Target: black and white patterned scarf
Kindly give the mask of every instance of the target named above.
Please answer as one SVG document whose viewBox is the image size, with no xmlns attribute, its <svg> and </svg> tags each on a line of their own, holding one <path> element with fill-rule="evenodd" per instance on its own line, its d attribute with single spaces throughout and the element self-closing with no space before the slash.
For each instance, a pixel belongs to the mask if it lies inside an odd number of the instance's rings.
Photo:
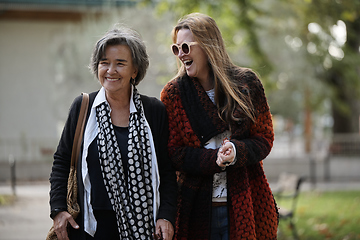
<svg viewBox="0 0 360 240">
<path fill-rule="evenodd" d="M 154 231 L 153 212 L 153 194 L 151 178 L 151 148 L 148 131 L 145 125 L 145 118 L 142 103 L 135 87 L 133 87 L 133 101 L 137 112 L 130 113 L 128 142 L 119 144 L 127 144 L 128 148 L 128 178 L 126 182 L 125 178 L 124 169 L 122 163 L 120 150 L 110 116 L 110 107 L 107 100 L 96 107 L 96 119 L 99 127 L 98 140 L 98 145 L 100 164 L 105 186 L 114 211 L 116 212 L 117 224 L 120 235 L 120 239 L 150 239 L 151 235 Z"/>
</svg>

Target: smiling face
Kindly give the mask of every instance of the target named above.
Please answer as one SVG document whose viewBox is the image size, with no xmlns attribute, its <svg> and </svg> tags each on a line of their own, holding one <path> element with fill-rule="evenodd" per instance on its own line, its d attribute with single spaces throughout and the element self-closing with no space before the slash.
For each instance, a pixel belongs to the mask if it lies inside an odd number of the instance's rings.
<svg viewBox="0 0 360 240">
<path fill-rule="evenodd" d="M 131 51 L 127 45 L 111 45 L 106 47 L 105 54 L 100 60 L 98 66 L 98 78 L 102 86 L 104 87 L 107 94 L 114 94 L 123 93 L 130 90 L 130 79 L 133 78 L 134 80 L 137 75 L 137 69 L 133 65 Z"/>
<path fill-rule="evenodd" d="M 184 65 L 188 76 L 196 78 L 201 82 L 205 82 L 209 81 L 209 73 L 210 69 L 208 63 L 208 59 L 205 51 L 201 48 L 199 44 L 195 44 L 191 46 L 190 54 L 186 55 L 181 49 L 177 56 Z M 177 32 L 176 43 L 179 46 L 184 42 L 190 43 L 195 41 L 194 37 L 191 31 L 188 29 L 183 28 Z"/>
</svg>

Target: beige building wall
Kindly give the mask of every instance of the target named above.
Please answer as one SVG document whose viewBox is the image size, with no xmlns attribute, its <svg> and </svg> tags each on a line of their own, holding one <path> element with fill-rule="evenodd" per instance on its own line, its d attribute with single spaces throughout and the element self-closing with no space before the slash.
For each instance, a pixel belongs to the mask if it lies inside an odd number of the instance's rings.
<svg viewBox="0 0 360 240">
<path fill-rule="evenodd" d="M 147 9 L 128 8 L 109 14 L 109 18 L 92 18 L 88 16 L 83 16 L 81 21 L 65 20 L 58 21 L 54 20 L 0 19 L 0 163 L 7 163 L 11 153 L 18 162 L 52 162 L 52 156 L 60 136 L 70 106 L 74 98 L 82 92 L 90 92 L 98 90 L 100 86 L 95 78 L 90 73 L 87 67 L 93 46 L 97 39 L 116 23 L 121 22 L 139 31 L 145 40 L 150 58 L 150 65 L 148 73 L 139 87 L 139 92 L 159 98 L 163 85 L 173 76 L 176 69 L 175 59 L 170 52 L 170 33 L 174 22 L 168 17 L 157 17 L 154 12 Z"/>
<path fill-rule="evenodd" d="M 57 121 L 53 113 L 52 108 L 57 107 L 53 105 L 52 97 L 54 86 L 53 60 L 49 55 L 51 43 L 64 29 L 64 23 L 25 21 L 2 21 L 0 24 L 0 50 L 1 54 L 0 61 L 0 111 L 0 125 L 1 139 L 8 138 L 53 138 L 57 136 L 57 133 L 53 123 Z"/>
<path fill-rule="evenodd" d="M 53 146 L 55 140 L 58 135 L 56 124 L 59 120 L 54 113 L 53 109 L 58 107 L 53 100 L 54 86 L 53 60 L 50 57 L 50 52 L 51 42 L 63 32 L 64 28 L 67 23 L 30 21 L 23 21 L 9 20 L 0 22 L 0 128 L 1 160 L 4 161 L 9 154 L 13 154 L 17 160 L 23 160 L 31 158 L 38 158 L 43 155 L 40 151 L 45 151 Z"/>
</svg>

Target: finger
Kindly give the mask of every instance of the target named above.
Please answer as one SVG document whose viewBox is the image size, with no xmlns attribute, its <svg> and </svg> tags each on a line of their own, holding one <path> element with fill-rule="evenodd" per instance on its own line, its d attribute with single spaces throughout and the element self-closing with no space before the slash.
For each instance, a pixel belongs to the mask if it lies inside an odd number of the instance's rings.
<svg viewBox="0 0 360 240">
<path fill-rule="evenodd" d="M 66 231 L 56 232 L 58 239 L 59 240 L 69 240 L 67 231 L 65 230 Z"/>
<path fill-rule="evenodd" d="M 219 149 L 220 152 L 222 152 L 228 148 L 230 146 L 228 145 L 229 141 L 227 140 L 225 140 L 222 144 L 220 148 Z"/>
<path fill-rule="evenodd" d="M 156 223 L 155 231 L 156 235 L 157 235 L 161 234 L 161 230 L 159 222 L 159 219 Z"/>
<path fill-rule="evenodd" d="M 73 228 L 78 229 L 79 229 L 79 225 L 77 224 L 73 218 L 74 217 L 70 217 L 68 220 L 68 221 Z"/>
<path fill-rule="evenodd" d="M 229 155 L 227 156 L 232 159 L 233 162 L 235 157 L 235 154 L 236 156 L 235 151 L 230 151 Z"/>
<path fill-rule="evenodd" d="M 234 154 L 231 153 L 231 152 L 227 155 L 221 155 L 218 159 L 221 164 L 231 163 L 232 162 L 234 158 Z"/>
<path fill-rule="evenodd" d="M 162 239 L 162 236 L 160 235 L 161 234 L 153 233 L 153 238 L 154 240 L 158 240 Z"/>
<path fill-rule="evenodd" d="M 224 145 L 229 142 L 231 142 L 227 139 L 226 138 L 223 142 L 223 146 Z"/>
<path fill-rule="evenodd" d="M 222 147 L 220 147 L 218 153 L 223 153 L 223 151 L 226 150 Z"/>
<path fill-rule="evenodd" d="M 232 163 L 235 159 L 235 156 L 236 155 L 232 154 L 223 159 L 222 164 L 227 166 Z"/>
<path fill-rule="evenodd" d="M 165 232 L 165 234 L 164 232 L 162 236 L 164 240 L 171 240 L 170 235 L 168 232 Z"/>
<path fill-rule="evenodd" d="M 60 222 L 59 222 L 54 225 L 55 231 L 56 232 L 60 234 L 62 234 L 65 230 L 66 232 L 67 222 L 62 222 L 64 221 Z"/>
<path fill-rule="evenodd" d="M 231 154 L 232 150 L 233 149 L 229 148 L 224 152 L 224 156 L 225 154 L 226 156 Z"/>
<path fill-rule="evenodd" d="M 158 237 L 160 237 L 162 234 L 162 232 L 160 228 L 158 227 L 157 227 L 155 232 Z"/>
<path fill-rule="evenodd" d="M 221 167 L 223 166 L 221 166 L 223 161 L 221 156 L 218 156 L 217 161 L 216 159 L 216 164 Z"/>
<path fill-rule="evenodd" d="M 58 240 L 69 240 L 67 231 L 66 227 L 64 228 L 58 229 L 56 232 L 57 237 L 58 235 Z"/>
<path fill-rule="evenodd" d="M 172 225 L 169 221 L 161 219 L 160 218 L 157 222 L 156 227 L 156 231 L 159 227 L 161 236 L 159 237 L 163 237 L 160 239 L 164 239 L 171 240 L 173 236 L 174 232 L 173 226 Z"/>
<path fill-rule="evenodd" d="M 164 240 L 171 240 L 173 235 L 173 230 L 169 228 L 163 228 L 162 231 L 162 236 Z"/>
<path fill-rule="evenodd" d="M 157 238 L 154 239 L 161 239 L 162 232 L 161 231 L 161 226 L 160 228 L 161 224 L 161 222 L 159 219 L 156 224 L 155 230 L 155 234 Z"/>
<path fill-rule="evenodd" d="M 70 240 L 68 236 L 68 234 L 66 230 L 63 234 L 63 239 L 66 240 Z"/>
<path fill-rule="evenodd" d="M 231 163 L 234 159 L 235 155 L 232 151 L 229 155 L 225 155 L 227 156 L 223 158 L 223 160 L 229 162 L 230 161 Z"/>
<path fill-rule="evenodd" d="M 226 167 L 227 166 L 231 163 L 229 159 L 224 157 L 223 158 L 219 158 L 216 163 L 217 163 L 218 166 L 222 168 Z"/>
<path fill-rule="evenodd" d="M 76 223 L 72 217 L 68 212 L 64 211 L 59 213 L 58 213 L 54 219 L 54 225 L 55 231 L 57 235 L 59 240 L 69 240 L 67 230 L 68 221 L 71 225 L 77 225 Z"/>
<path fill-rule="evenodd" d="M 220 150 L 219 151 L 220 154 L 228 155 L 231 151 L 233 151 L 232 145 L 230 142 L 222 146 Z"/>
<path fill-rule="evenodd" d="M 228 142 L 223 145 L 228 149 L 232 149 L 233 145 L 232 146 L 231 142 L 228 141 Z"/>
</svg>

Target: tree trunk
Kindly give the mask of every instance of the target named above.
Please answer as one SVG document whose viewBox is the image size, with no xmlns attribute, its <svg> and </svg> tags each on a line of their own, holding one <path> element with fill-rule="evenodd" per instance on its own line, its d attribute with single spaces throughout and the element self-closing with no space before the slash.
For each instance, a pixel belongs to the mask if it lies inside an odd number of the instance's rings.
<svg viewBox="0 0 360 240">
<path fill-rule="evenodd" d="M 344 113 L 345 112 L 341 110 L 336 107 L 336 104 L 333 103 L 332 106 L 332 114 L 334 123 L 333 126 L 333 132 L 334 134 L 339 133 L 352 133 L 357 132 L 356 129 L 353 129 L 352 125 L 352 116 L 353 115 Z"/>
</svg>

